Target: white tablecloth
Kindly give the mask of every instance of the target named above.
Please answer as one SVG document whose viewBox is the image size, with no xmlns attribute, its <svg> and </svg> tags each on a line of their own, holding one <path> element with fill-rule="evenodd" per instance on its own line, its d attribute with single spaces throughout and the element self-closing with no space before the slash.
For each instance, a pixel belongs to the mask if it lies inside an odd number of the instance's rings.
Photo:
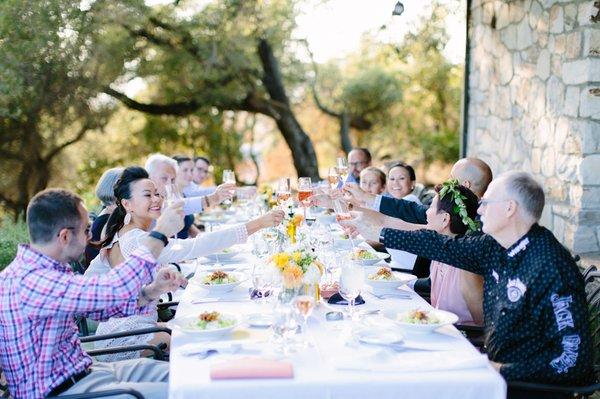
<svg viewBox="0 0 600 399">
<path fill-rule="evenodd" d="M 309 320 L 309 333 L 314 346 L 301 353 L 292 354 L 288 359 L 294 364 L 294 379 L 268 379 L 211 381 L 209 374 L 211 364 L 237 357 L 257 356 L 245 353 L 235 354 L 217 354 L 202 360 L 193 356 L 184 356 L 180 348 L 199 342 L 197 337 L 174 330 L 172 336 L 170 367 L 169 398 L 174 399 L 192 398 L 229 399 L 338 398 L 342 399 L 389 398 L 416 398 L 420 399 L 459 398 L 474 398 L 502 399 L 506 397 L 506 385 L 501 376 L 486 362 L 481 362 L 477 351 L 453 326 L 447 326 L 434 333 L 426 335 L 404 334 L 405 342 L 415 347 L 435 348 L 440 351 L 410 351 L 395 352 L 389 349 L 359 344 L 348 339 L 350 328 L 348 321 L 325 321 L 325 312 L 341 309 L 336 305 L 320 304 Z M 190 284 L 181 298 L 176 317 L 195 315 L 208 310 L 215 310 L 243 315 L 257 312 L 260 306 L 250 301 L 238 302 L 191 304 L 192 299 L 208 295 L 203 289 Z M 386 315 L 418 307 L 430 308 L 425 301 L 407 289 L 413 299 L 378 299 L 368 292 L 362 293 L 367 303 L 356 308 L 361 310 L 381 309 Z M 234 336 L 246 336 L 249 341 L 269 339 L 270 329 L 254 329 L 242 324 Z M 234 297 L 248 297 L 248 286 L 241 286 L 228 295 Z M 251 256 L 244 256 L 245 263 L 252 263 Z M 257 347 L 267 347 L 266 343 Z"/>
</svg>

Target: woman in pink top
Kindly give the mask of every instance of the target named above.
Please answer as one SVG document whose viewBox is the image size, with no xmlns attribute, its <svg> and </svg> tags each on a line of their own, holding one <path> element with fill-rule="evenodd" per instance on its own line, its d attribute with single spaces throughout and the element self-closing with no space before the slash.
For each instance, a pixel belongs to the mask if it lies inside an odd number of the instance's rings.
<svg viewBox="0 0 600 399">
<path fill-rule="evenodd" d="M 461 286 L 465 287 L 467 281 L 469 289 L 483 291 L 483 277 L 474 274 L 437 261 L 432 261 L 430 269 L 431 285 L 431 303 L 434 307 L 457 314 L 459 318 L 459 323 L 474 324 L 481 325 L 483 322 L 482 317 L 482 303 L 470 303 L 466 300 L 461 291 Z M 451 237 L 465 234 L 469 228 L 465 219 L 460 214 L 461 209 L 472 221 L 477 214 L 478 200 L 475 194 L 467 188 L 456 184 L 453 190 L 443 190 L 442 184 L 435 187 L 437 194 L 427 212 L 427 224 L 426 228 Z M 458 193 L 463 206 L 457 205 L 456 199 Z M 482 298 L 482 294 L 476 297 Z"/>
</svg>

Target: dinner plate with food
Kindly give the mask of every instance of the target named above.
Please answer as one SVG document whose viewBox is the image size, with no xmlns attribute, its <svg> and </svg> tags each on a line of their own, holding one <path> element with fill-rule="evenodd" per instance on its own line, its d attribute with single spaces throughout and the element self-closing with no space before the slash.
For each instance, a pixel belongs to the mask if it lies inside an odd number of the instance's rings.
<svg viewBox="0 0 600 399">
<path fill-rule="evenodd" d="M 177 329 L 185 333 L 194 334 L 204 338 L 214 339 L 223 336 L 233 330 L 239 323 L 239 318 L 233 314 L 227 313 L 223 313 L 216 311 L 205 311 L 198 315 L 175 318 L 166 324 L 172 329 Z"/>
<path fill-rule="evenodd" d="M 351 260 L 356 263 L 365 266 L 370 266 L 375 264 L 390 257 L 390 255 L 386 253 L 382 253 L 376 252 L 362 247 L 354 248 L 350 256 Z"/>
<path fill-rule="evenodd" d="M 216 262 L 231 261 L 234 257 L 240 253 L 239 251 L 234 248 L 226 248 L 218 252 L 212 254 L 206 255 L 205 256 L 206 258 L 212 261 Z"/>
<path fill-rule="evenodd" d="M 375 267 L 369 268 L 365 274 L 366 283 L 371 286 L 374 294 L 383 294 L 397 291 L 398 288 L 408 283 L 417 279 L 417 277 L 411 274 L 392 271 L 388 266 L 384 266 L 380 267 Z"/>
<path fill-rule="evenodd" d="M 196 273 L 194 277 L 189 282 L 193 284 L 201 287 L 209 291 L 210 294 L 223 294 L 231 291 L 242 282 L 247 279 L 246 278 L 245 274 L 238 272 L 226 272 L 221 270 L 217 270 L 212 272 L 204 272 Z"/>
<path fill-rule="evenodd" d="M 409 311 L 398 313 L 396 316 L 396 322 L 405 332 L 420 333 L 430 333 L 443 326 L 456 323 L 459 317 L 455 314 L 450 312 L 437 309 L 431 309 L 427 310 L 421 309 L 414 309 Z"/>
</svg>

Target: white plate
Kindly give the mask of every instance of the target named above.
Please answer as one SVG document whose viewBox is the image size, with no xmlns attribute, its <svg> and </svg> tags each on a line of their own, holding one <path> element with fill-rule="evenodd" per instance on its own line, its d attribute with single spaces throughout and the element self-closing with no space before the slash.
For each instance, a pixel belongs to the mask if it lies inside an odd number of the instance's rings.
<svg viewBox="0 0 600 399">
<path fill-rule="evenodd" d="M 167 323 L 167 326 L 172 329 L 176 329 L 189 334 L 193 334 L 205 339 L 213 339 L 221 337 L 233 330 L 233 329 L 239 325 L 239 319 L 235 315 L 229 314 L 221 314 L 223 317 L 234 320 L 234 324 L 228 327 L 209 330 L 201 330 L 192 326 L 195 321 L 198 320 L 198 316 L 190 316 L 173 319 Z"/>
<path fill-rule="evenodd" d="M 252 313 L 247 316 L 246 320 L 249 326 L 254 327 L 265 328 L 269 327 L 273 324 L 274 320 L 274 316 L 272 314 L 256 313 Z"/>
<path fill-rule="evenodd" d="M 394 276 L 395 280 L 372 280 L 368 278 L 369 275 L 377 273 L 380 267 L 369 267 L 368 270 L 365 270 L 365 281 L 368 285 L 372 287 L 373 293 L 377 295 L 380 294 L 396 292 L 398 288 L 408 283 L 417 279 L 417 277 L 411 274 L 392 271 L 392 275 Z"/>
<path fill-rule="evenodd" d="M 354 333 L 358 341 L 364 343 L 374 345 L 383 345 L 400 344 L 403 340 L 403 335 L 399 331 L 391 329 L 375 328 L 370 328 L 366 327 L 356 330 Z"/>
<path fill-rule="evenodd" d="M 403 330 L 407 332 L 418 333 L 430 333 L 439 328 L 445 325 L 457 323 L 459 317 L 455 314 L 450 312 L 437 309 L 425 310 L 430 314 L 435 315 L 441 322 L 434 324 L 415 324 L 402 321 L 403 317 L 407 315 L 411 311 L 401 312 L 396 315 L 396 322 Z"/>
<path fill-rule="evenodd" d="M 365 259 L 361 260 L 351 259 L 353 263 L 354 262 L 363 266 L 370 266 L 375 264 L 383 260 L 390 258 L 390 255 L 386 253 L 372 252 L 371 253 L 377 258 L 373 259 Z"/>
<path fill-rule="evenodd" d="M 227 252 L 220 252 L 208 255 L 205 255 L 206 258 L 214 262 L 219 261 L 219 262 L 224 261 L 228 261 L 235 257 L 235 256 L 239 254 L 239 252 L 234 250 L 230 250 Z"/>
<path fill-rule="evenodd" d="M 236 287 L 248 278 L 246 276 L 244 273 L 236 272 L 228 272 L 226 273 L 233 276 L 238 280 L 234 283 L 222 284 L 215 284 L 213 285 L 204 283 L 204 278 L 212 273 L 209 272 L 198 272 L 193 278 L 189 280 L 189 283 L 203 288 L 209 291 L 209 294 L 213 294 L 216 295 L 230 292 Z"/>
</svg>

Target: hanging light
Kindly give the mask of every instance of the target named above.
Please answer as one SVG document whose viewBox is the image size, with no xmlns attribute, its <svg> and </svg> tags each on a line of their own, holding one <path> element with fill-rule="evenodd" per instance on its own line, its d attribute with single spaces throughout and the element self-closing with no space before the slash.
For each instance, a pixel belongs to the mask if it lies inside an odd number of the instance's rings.
<svg viewBox="0 0 600 399">
<path fill-rule="evenodd" d="M 396 4 L 392 13 L 393 16 L 399 16 L 403 13 L 404 9 L 404 4 L 403 6 L 402 2 L 398 1 Z"/>
</svg>

